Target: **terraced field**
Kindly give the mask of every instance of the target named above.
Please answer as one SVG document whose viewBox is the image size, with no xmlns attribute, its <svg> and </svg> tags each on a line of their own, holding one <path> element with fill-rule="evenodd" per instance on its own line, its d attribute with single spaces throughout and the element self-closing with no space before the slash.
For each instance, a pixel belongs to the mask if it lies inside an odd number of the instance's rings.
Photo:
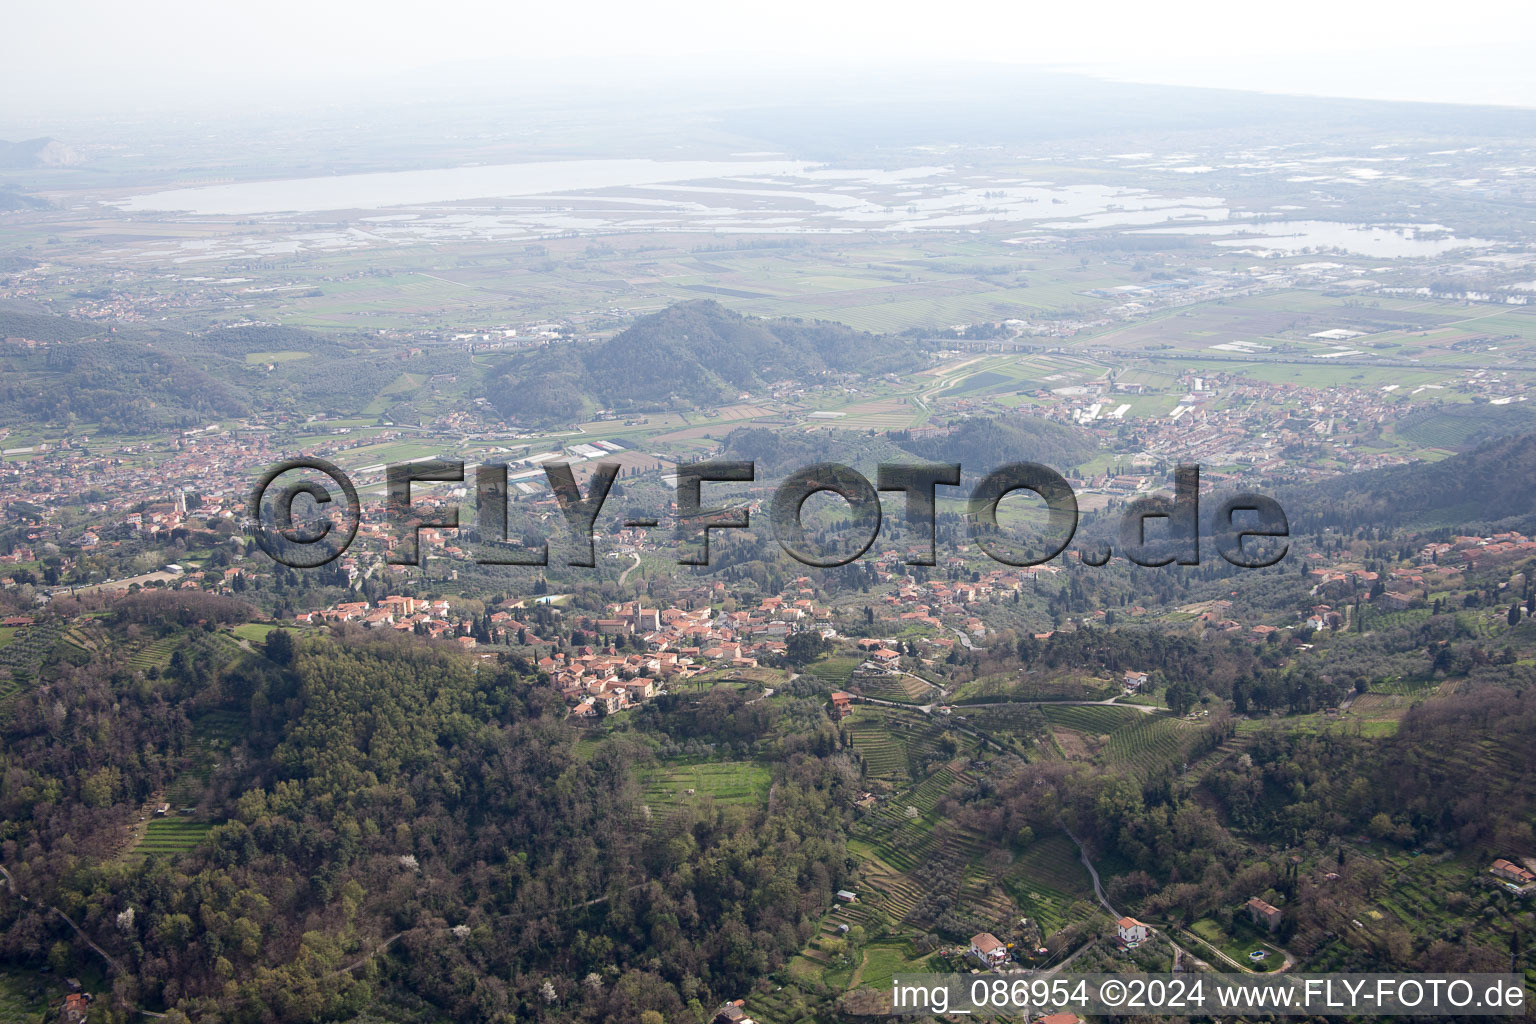
<svg viewBox="0 0 1536 1024">
<path fill-rule="evenodd" d="M 995 871 L 983 867 L 981 862 L 991 847 L 984 835 L 940 817 L 937 803 L 954 787 L 976 782 L 964 759 L 955 759 L 904 793 L 900 793 L 856 825 L 849 849 L 861 858 L 860 904 L 846 909 L 847 921 L 867 921 L 876 926 L 898 926 L 925 931 L 940 929 L 939 918 L 951 909 L 977 920 L 1002 923 L 1019 913 Z"/>
<path fill-rule="evenodd" d="M 964 734 L 949 728 L 946 720 L 898 710 L 865 705 L 856 707 L 844 724 L 858 753 L 863 757 L 870 776 L 900 784 L 928 773 L 936 762 L 948 760 L 975 749 L 975 741 Z"/>
<path fill-rule="evenodd" d="M 863 865 L 863 881 L 859 891 L 865 907 L 879 925 L 888 927 L 897 925 L 908 917 L 923 899 L 924 894 L 921 886 L 902 872 L 873 857 Z"/>
<path fill-rule="evenodd" d="M 1111 696 L 1118 691 L 1118 686 L 1106 679 L 1080 674 L 1047 675 L 1033 674 L 1021 677 L 1016 673 L 986 676 L 962 684 L 955 693 L 954 699 L 956 704 L 1014 701 L 1097 700 Z"/>
<path fill-rule="evenodd" d="M 796 985 L 792 983 L 777 987 L 772 991 L 755 994 L 747 998 L 746 1009 L 752 1019 L 762 1024 L 810 1024 L 818 1019 L 810 1015 L 814 1002 Z"/>
<path fill-rule="evenodd" d="M 146 671 L 152 667 L 163 669 L 169 665 L 171 657 L 181 639 L 173 635 L 156 639 L 135 652 L 129 660 L 129 668 L 138 671 Z"/>
<path fill-rule="evenodd" d="M 67 628 L 59 619 L 48 619 L 35 625 L 18 628 L 11 634 L 10 642 L 0 648 L 0 714 L 3 714 L 13 699 L 30 686 L 43 662 L 58 645 Z"/>
<path fill-rule="evenodd" d="M 863 958 L 857 977 L 858 986 L 888 991 L 894 975 L 900 973 L 919 973 L 928 970 L 928 957 L 919 957 L 908 942 L 871 942 L 863 951 Z"/>
<path fill-rule="evenodd" d="M 908 675 L 870 674 L 849 681 L 849 685 L 869 697 L 901 703 L 924 704 L 933 699 L 938 691 L 918 679 Z"/>
<path fill-rule="evenodd" d="M 841 689 L 846 685 L 853 671 L 862 662 L 859 657 L 848 654 L 839 654 L 817 661 L 806 668 L 805 672 Z"/>
<path fill-rule="evenodd" d="M 864 708 L 858 708 L 845 723 L 856 751 L 864 761 L 869 775 L 873 777 L 892 780 L 908 778 L 908 764 L 905 745 L 894 737 L 885 725 L 881 716 L 869 712 Z"/>
<path fill-rule="evenodd" d="M 1041 712 L 1046 721 L 1055 726 L 1060 726 L 1094 736 L 1111 734 L 1117 729 L 1129 724 L 1133 718 L 1143 717 L 1143 713 L 1126 708 L 1102 705 L 1043 705 Z"/>
<path fill-rule="evenodd" d="M 229 745 L 240 736 L 246 727 L 248 716 L 239 711 L 220 709 L 216 709 L 197 715 L 192 722 L 194 738 L 203 743 L 214 745 Z"/>
<path fill-rule="evenodd" d="M 1420 410 L 1407 414 L 1395 427 L 1395 434 L 1418 446 L 1451 449 L 1459 449 L 1498 434 L 1516 432 L 1535 415 L 1519 406 L 1463 405 Z"/>
<path fill-rule="evenodd" d="M 1187 761 L 1204 731 L 1202 727 L 1179 719 L 1158 715 L 1138 715 L 1136 721 L 1112 733 L 1105 751 L 1106 758 L 1110 763 L 1124 767 L 1141 776 L 1152 774 L 1171 765 Z"/>
<path fill-rule="evenodd" d="M 1046 706 L 1041 709 L 1045 719 L 1055 727 L 1081 734 L 1094 744 L 1107 737 L 1101 748 L 1092 751 L 1099 762 L 1122 768 L 1142 777 L 1187 760 L 1205 732 L 1202 726 L 1162 714 L 1148 714 L 1126 708 L 1099 705 L 1077 706 Z M 1068 738 L 1058 733 L 1058 740 L 1066 747 Z"/>
<path fill-rule="evenodd" d="M 1019 856 L 1000 882 L 1024 914 L 1037 920 L 1043 934 L 1053 933 L 1071 920 L 1070 906 L 1081 900 L 1092 900 L 1091 879 L 1079 859 L 1077 847 L 1063 832 L 1039 838 Z"/>
<path fill-rule="evenodd" d="M 1431 695 L 1437 691 L 1440 685 L 1432 680 L 1402 679 L 1383 680 L 1373 685 L 1370 693 L 1411 698 L 1423 698 Z"/>
<path fill-rule="evenodd" d="M 96 650 L 96 644 L 87 636 L 84 628 L 79 625 L 72 625 L 62 634 L 60 642 L 77 651 L 92 651 Z"/>
<path fill-rule="evenodd" d="M 956 710 L 955 715 L 965 718 L 967 724 L 992 737 L 1001 740 L 1010 736 L 1027 743 L 1044 734 L 1048 728 L 1046 719 L 1037 705 L 1019 704 L 1015 705 L 971 709 L 962 707 Z"/>
<path fill-rule="evenodd" d="M 936 810 L 939 800 L 956 784 L 970 780 L 960 760 L 946 765 L 909 790 L 894 797 L 855 826 L 854 835 L 883 864 L 876 872 L 888 876 L 902 874 L 940 860 L 962 871 L 982 850 L 980 838 L 938 818 Z M 894 891 L 889 894 L 900 903 L 909 903 L 901 897 L 909 891 L 920 897 L 919 887 L 911 884 L 909 880 L 886 877 Z M 897 911 L 897 919 L 906 916 L 912 906 L 903 904 Z"/>
<path fill-rule="evenodd" d="M 212 827 L 209 823 L 169 817 L 154 819 L 146 825 L 144 837 L 130 852 L 130 858 L 141 859 L 153 855 L 175 856 L 192 849 Z"/>
</svg>

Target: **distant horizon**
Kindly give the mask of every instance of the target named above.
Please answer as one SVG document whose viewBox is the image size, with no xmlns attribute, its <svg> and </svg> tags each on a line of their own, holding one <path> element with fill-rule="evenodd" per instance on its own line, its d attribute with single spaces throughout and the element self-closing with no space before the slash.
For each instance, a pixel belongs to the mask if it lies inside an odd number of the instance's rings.
<svg viewBox="0 0 1536 1024">
<path fill-rule="evenodd" d="M 451 66 L 457 78 L 423 75 L 429 84 L 413 86 L 397 78 L 381 78 L 355 82 L 320 103 L 307 85 L 269 93 L 262 105 L 209 91 L 196 100 L 132 99 L 131 93 L 115 97 L 121 106 L 36 108 L 28 113 L 0 110 L 0 140 L 13 143 L 51 137 L 65 143 L 88 141 L 68 136 L 110 123 L 114 135 L 126 135 L 124 120 L 147 128 L 289 118 L 328 118 L 377 115 L 390 110 L 408 111 L 454 103 L 468 110 L 527 103 L 523 109 L 547 115 L 562 108 L 641 106 L 647 101 L 692 106 L 695 88 L 713 72 L 707 59 L 697 68 L 647 78 L 655 60 L 599 62 L 609 74 L 642 73 L 621 98 L 608 91 L 620 86 L 588 74 L 589 65 L 571 61 L 546 65 L 552 75 L 569 77 L 559 84 L 563 102 L 557 105 L 539 91 L 552 85 L 533 64 L 523 64 L 517 75 L 487 75 L 493 64 Z M 1536 111 L 1536 78 L 1530 83 L 1529 96 L 1519 99 L 1394 95 L 1298 88 L 1283 82 L 1236 84 L 1221 81 L 1218 67 L 1158 77 L 1153 71 L 1138 76 L 1136 69 L 1086 66 L 935 62 L 899 68 L 889 64 L 841 68 L 799 67 L 777 94 L 754 68 L 730 82 L 711 80 L 716 89 L 704 109 L 727 110 L 808 102 L 817 94 L 815 84 L 900 82 L 916 91 L 931 86 L 933 100 L 963 101 L 973 93 L 981 104 L 997 99 L 978 90 L 1011 79 L 1076 79 L 1105 85 L 1285 99 L 1465 108 L 1472 110 Z M 858 102 L 858 92 L 840 94 L 845 102 Z M 872 103 L 881 91 L 872 85 L 868 94 Z M 13 71 L 0 70 L 0 84 Z M 780 55 L 789 63 L 802 58 Z"/>
<path fill-rule="evenodd" d="M 0 67 L 0 88 L 13 98 L 0 123 L 7 139 L 27 124 L 105 115 L 198 116 L 221 105 L 245 115 L 400 101 L 423 95 L 465 98 L 484 90 L 535 103 L 552 92 L 607 90 L 614 96 L 689 85 L 713 103 L 724 95 L 795 93 L 799 80 L 910 74 L 916 80 L 955 68 L 1084 74 L 1109 81 L 1299 96 L 1536 109 L 1536 76 L 1529 75 L 1518 39 L 1536 37 L 1536 7 L 1493 0 L 1462 6 L 1451 21 L 1438 6 L 1416 2 L 1379 13 L 1312 0 L 1290 6 L 1282 17 L 1241 12 L 1203 0 L 1148 11 L 1121 0 L 1070 9 L 1027 6 L 1001 11 L 984 4 L 953 4 L 942 19 L 913 3 L 817 5 L 795 0 L 777 5 L 769 18 L 751 19 L 690 1 L 642 11 L 607 2 L 551 11 L 456 1 L 434 7 L 430 20 L 413 8 L 391 3 L 278 4 L 259 21 L 228 10 L 169 0 L 128 8 L 71 0 L 10 13 L 15 38 L 29 40 Z"/>
</svg>

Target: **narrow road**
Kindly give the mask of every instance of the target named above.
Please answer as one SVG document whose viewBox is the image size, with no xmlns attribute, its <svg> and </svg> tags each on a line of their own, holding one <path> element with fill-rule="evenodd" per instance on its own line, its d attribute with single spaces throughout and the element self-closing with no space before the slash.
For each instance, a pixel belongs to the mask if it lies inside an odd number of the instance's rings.
<svg viewBox="0 0 1536 1024">
<path fill-rule="evenodd" d="M 1261 975 L 1282 973 L 1291 969 L 1295 964 L 1295 959 L 1287 950 L 1272 943 L 1265 943 L 1282 954 L 1283 960 L 1282 965 L 1273 971 L 1259 971 L 1237 960 L 1198 935 L 1186 929 L 1180 929 L 1180 934 L 1187 939 L 1198 943 L 1206 948 L 1217 958 L 1241 973 Z"/>
<path fill-rule="evenodd" d="M 1146 714 L 1170 711 L 1164 706 L 1120 703 L 1114 698 L 1096 701 L 1078 700 L 1038 701 L 1006 701 L 949 705 L 958 716 L 969 709 L 1028 706 L 1109 706 L 1130 709 Z M 854 694 L 855 701 L 893 707 L 930 714 L 936 710 L 937 704 L 912 704 Z"/>
<path fill-rule="evenodd" d="M 156 790 L 144 803 L 135 822 L 129 826 L 128 833 L 122 846 L 115 855 L 120 858 L 131 852 L 146 836 L 149 823 L 156 818 L 154 810 L 164 798 L 164 791 Z"/>
<path fill-rule="evenodd" d="M 976 646 L 971 640 L 969 634 L 955 627 L 950 627 L 952 632 L 957 636 L 964 647 L 973 652 L 985 652 L 989 648 Z"/>
<path fill-rule="evenodd" d="M 366 955 L 352 963 L 336 969 L 331 972 L 332 976 L 349 972 L 361 967 L 380 954 L 384 952 L 397 940 L 403 936 L 404 932 L 397 932 L 376 946 Z"/>
<path fill-rule="evenodd" d="M 980 708 L 1018 706 L 1110 706 L 1130 709 L 1147 714 L 1170 710 L 1162 706 L 1119 702 L 1116 697 L 1101 700 L 1011 701 L 959 704 L 953 705 L 957 713 L 968 708 Z"/>
<path fill-rule="evenodd" d="M 632 553 L 630 557 L 633 559 L 632 564 L 624 570 L 622 572 L 618 580 L 618 585 L 623 588 L 629 576 L 641 563 L 641 556 L 637 553 Z"/>
<path fill-rule="evenodd" d="M 74 920 L 58 908 L 39 903 L 40 908 L 50 911 L 64 921 L 87 946 L 101 957 L 116 972 L 121 975 L 128 973 L 118 961 L 93 941 L 78 925 Z M 7 888 L 23 903 L 32 903 L 31 899 L 19 892 L 10 873 L 4 866 L 0 864 L 0 874 Z M 138 1012 L 145 1016 L 155 1018 L 165 1018 L 166 1014 L 141 1008 Z"/>
<path fill-rule="evenodd" d="M 1063 829 L 1078 848 L 1081 862 L 1089 873 L 1097 900 L 1110 915 L 1117 920 L 1123 915 L 1114 908 L 1108 900 L 1102 886 L 1100 878 L 1087 853 L 1086 848 L 1070 830 L 1063 824 Z M 1210 964 L 1174 941 L 1168 933 L 1147 925 L 1149 932 L 1162 935 L 1181 956 L 1206 969 L 1211 970 Z"/>
<path fill-rule="evenodd" d="M 1052 976 L 1061 972 L 1092 946 L 1094 941 L 1086 941 L 1068 956 L 1056 965 L 1045 969 L 1039 973 L 1044 976 Z"/>
<path fill-rule="evenodd" d="M 1090 875 L 1096 898 L 1107 912 L 1118 920 L 1122 915 L 1109 903 L 1102 887 L 1100 877 L 1088 856 L 1084 846 L 1071 831 L 1063 825 L 1063 829 L 1079 850 L 1080 860 Z"/>
<path fill-rule="evenodd" d="M 56 915 L 61 919 L 95 952 L 100 956 L 119 974 L 127 973 L 118 961 L 93 941 L 68 915 L 58 908 L 39 903 L 39 907 Z M 32 902 L 29 897 L 20 893 L 11 874 L 4 866 L 0 864 L 0 874 L 6 886 L 21 902 L 28 903 Z"/>
<path fill-rule="evenodd" d="M 85 944 L 100 956 L 119 974 L 124 974 L 128 973 L 117 960 L 94 942 L 68 915 L 58 908 L 54 907 L 46 907 L 50 910 L 67 924 Z"/>
</svg>

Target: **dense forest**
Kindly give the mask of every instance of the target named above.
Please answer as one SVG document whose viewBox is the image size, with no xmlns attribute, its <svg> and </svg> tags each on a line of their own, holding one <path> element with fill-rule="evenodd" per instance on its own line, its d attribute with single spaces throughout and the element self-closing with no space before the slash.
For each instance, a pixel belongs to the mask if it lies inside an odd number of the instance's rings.
<svg viewBox="0 0 1536 1024">
<path fill-rule="evenodd" d="M 1536 475 L 1536 432 L 1500 437 L 1438 462 L 1419 463 L 1342 476 L 1327 481 L 1291 488 L 1281 493 L 1280 500 L 1292 514 L 1293 529 L 1317 532 L 1327 529 L 1348 532 L 1365 526 L 1378 531 L 1404 527 L 1454 526 L 1464 531 L 1478 524 L 1491 524 L 1505 520 L 1530 521 L 1530 482 Z"/>
<path fill-rule="evenodd" d="M 841 823 L 857 792 L 858 772 L 815 702 L 744 715 L 740 695 L 714 692 L 700 712 L 669 721 L 679 737 L 715 745 L 740 740 L 777 766 L 769 808 L 704 808 L 648 825 L 633 774 L 654 757 L 651 740 L 617 737 L 579 755 L 557 694 L 510 669 L 408 638 L 348 635 L 226 661 L 194 642 L 154 681 L 105 659 L 65 666 L 21 708 L 6 733 L 3 854 L 18 891 L 41 897 L 36 903 L 2 900 L 4 953 L 27 963 L 68 937 L 40 903 L 61 906 L 125 968 L 114 980 L 119 1001 L 211 1020 L 311 1020 L 350 1016 L 379 997 L 453 1018 L 634 1021 L 647 1009 L 674 1020 L 691 1003 L 711 1006 L 742 991 L 804 944 L 848 869 Z M 212 779 L 212 798 L 226 813 L 196 850 L 174 863 L 152 858 L 141 870 L 105 855 L 136 805 L 164 787 L 188 741 L 189 717 L 212 710 L 239 713 L 241 740 Z M 113 629 L 174 629 L 187 614 L 173 603 L 123 608 Z M 342 969 L 387 942 L 391 951 L 354 970 Z M 241 614 L 231 605 L 197 608 L 194 616 Z"/>
<path fill-rule="evenodd" d="M 142 343 L 110 339 L 62 343 L 37 351 L 10 344 L 0 349 L 5 382 L 0 388 L 0 423 L 99 423 L 107 433 L 190 427 L 208 419 L 245 414 L 250 407 L 233 389 L 188 360 Z"/>
<path fill-rule="evenodd" d="M 1097 440 L 1088 430 L 1027 416 L 1014 416 L 1006 418 L 966 417 L 943 432 L 913 436 L 909 431 L 892 434 L 894 441 L 904 449 L 930 461 L 960 463 L 965 469 L 982 474 L 1009 462 L 1026 461 L 1040 463 L 1064 473 L 1091 458 L 1097 450 Z"/>
</svg>

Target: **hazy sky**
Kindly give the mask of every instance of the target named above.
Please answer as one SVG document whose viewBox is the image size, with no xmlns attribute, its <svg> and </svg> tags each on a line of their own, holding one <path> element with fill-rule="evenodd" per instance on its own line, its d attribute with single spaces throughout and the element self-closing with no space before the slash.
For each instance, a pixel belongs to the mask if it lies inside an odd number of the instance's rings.
<svg viewBox="0 0 1536 1024">
<path fill-rule="evenodd" d="M 52 0 L 9 7 L 7 57 L 0 67 L 1 119 L 12 124 L 61 111 L 101 113 L 148 104 L 344 97 L 386 79 L 401 87 L 458 64 L 502 61 L 510 70 L 537 61 L 575 57 L 707 57 L 740 66 L 770 67 L 785 58 L 822 65 L 977 60 L 1085 70 L 1125 80 L 1379 98 L 1536 105 L 1536 72 L 1529 62 L 1528 41 L 1536 37 L 1536 1 L 1470 0 L 1466 2 L 1305 0 L 1277 3 L 1020 0 L 917 2 L 913 0 L 785 0 L 749 5 L 711 0 L 676 2 L 392 2 L 388 0 L 283 0 L 239 5 L 199 0 L 142 0 L 136 3 Z"/>
</svg>

